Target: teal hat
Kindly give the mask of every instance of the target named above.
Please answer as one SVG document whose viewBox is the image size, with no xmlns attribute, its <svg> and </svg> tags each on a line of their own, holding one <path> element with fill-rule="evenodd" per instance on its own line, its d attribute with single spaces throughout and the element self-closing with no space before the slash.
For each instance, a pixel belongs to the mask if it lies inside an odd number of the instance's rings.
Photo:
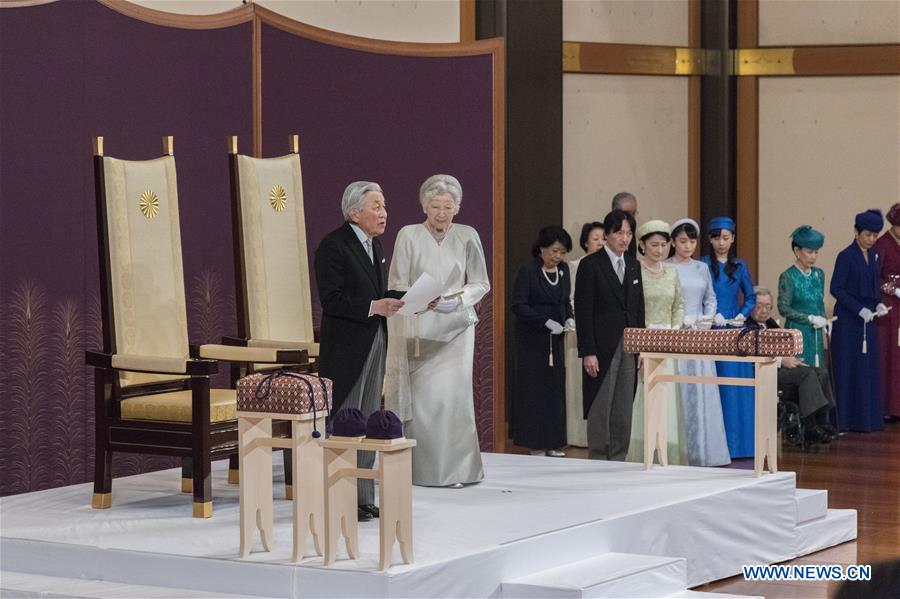
<svg viewBox="0 0 900 599">
<path fill-rule="evenodd" d="M 792 243 L 802 248 L 817 250 L 823 246 L 824 242 L 824 234 L 808 225 L 802 225 L 794 230 L 790 236 Z"/>
</svg>

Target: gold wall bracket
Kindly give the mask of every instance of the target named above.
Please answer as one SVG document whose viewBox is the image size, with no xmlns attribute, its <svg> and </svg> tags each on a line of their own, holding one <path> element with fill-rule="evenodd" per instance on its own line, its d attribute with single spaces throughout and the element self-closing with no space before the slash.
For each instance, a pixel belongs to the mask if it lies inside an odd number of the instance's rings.
<svg viewBox="0 0 900 599">
<path fill-rule="evenodd" d="M 794 56 L 794 48 L 760 48 L 756 49 L 739 49 L 732 52 L 733 73 L 739 76 L 756 76 L 795 75 Z"/>
</svg>

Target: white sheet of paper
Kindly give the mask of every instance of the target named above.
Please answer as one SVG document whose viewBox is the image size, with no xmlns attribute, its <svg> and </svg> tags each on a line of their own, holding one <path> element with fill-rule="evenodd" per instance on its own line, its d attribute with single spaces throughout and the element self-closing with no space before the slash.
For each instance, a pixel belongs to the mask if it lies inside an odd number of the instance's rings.
<svg viewBox="0 0 900 599">
<path fill-rule="evenodd" d="M 408 316 L 414 315 L 427 309 L 429 303 L 436 298 L 440 296 L 443 290 L 443 284 L 435 280 L 426 272 L 419 277 L 405 294 L 403 298 L 404 306 L 396 313 Z"/>
</svg>

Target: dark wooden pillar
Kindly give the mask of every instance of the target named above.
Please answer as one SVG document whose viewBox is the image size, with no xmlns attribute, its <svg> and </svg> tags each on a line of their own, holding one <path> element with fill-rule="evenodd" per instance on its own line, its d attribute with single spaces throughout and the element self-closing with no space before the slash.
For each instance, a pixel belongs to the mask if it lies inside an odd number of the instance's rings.
<svg viewBox="0 0 900 599">
<path fill-rule="evenodd" d="M 520 265 L 529 258 L 531 245 L 541 227 L 562 222 L 562 2 L 558 0 L 478 0 L 476 7 L 476 35 L 479 39 L 502 36 L 506 41 L 506 268 L 506 298 L 496 298 L 507 305 L 506 347 L 506 406 L 508 411 L 515 388 L 514 365 L 514 320 L 508 309 L 515 277 Z"/>
</svg>

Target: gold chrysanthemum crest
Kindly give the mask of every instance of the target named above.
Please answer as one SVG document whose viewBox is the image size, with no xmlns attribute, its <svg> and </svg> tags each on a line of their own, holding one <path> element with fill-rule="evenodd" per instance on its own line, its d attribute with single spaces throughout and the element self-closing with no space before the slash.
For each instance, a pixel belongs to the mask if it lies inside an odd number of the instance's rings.
<svg viewBox="0 0 900 599">
<path fill-rule="evenodd" d="M 281 185 L 275 184 L 272 188 L 269 195 L 270 206 L 277 212 L 281 212 L 285 210 L 287 199 L 286 191 Z"/>
<path fill-rule="evenodd" d="M 156 193 L 150 189 L 146 189 L 141 195 L 139 199 L 139 208 L 144 217 L 151 219 L 158 215 L 159 209 L 159 199 Z"/>
</svg>

